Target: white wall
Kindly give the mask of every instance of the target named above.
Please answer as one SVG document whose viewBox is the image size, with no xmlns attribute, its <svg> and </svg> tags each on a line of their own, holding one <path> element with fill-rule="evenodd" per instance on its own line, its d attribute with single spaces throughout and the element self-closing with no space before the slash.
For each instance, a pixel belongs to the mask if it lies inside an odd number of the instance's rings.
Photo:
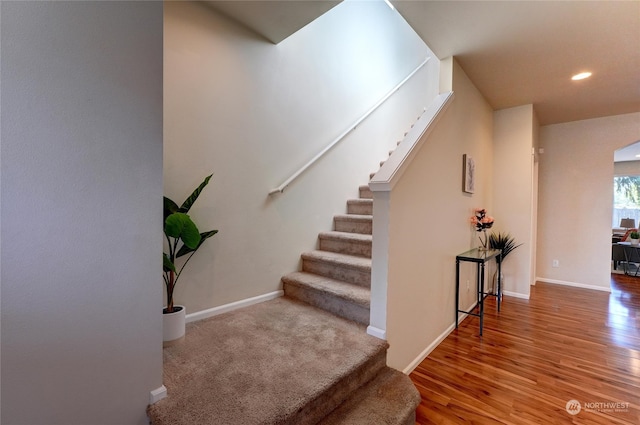
<svg viewBox="0 0 640 425">
<path fill-rule="evenodd" d="M 484 207 L 492 211 L 493 111 L 457 63 L 453 62 L 453 82 L 454 100 L 391 193 L 388 286 L 387 338 L 389 342 L 388 365 L 403 370 L 451 326 L 455 318 L 455 256 L 477 245 L 477 235 L 469 221 L 474 208 Z M 474 299 L 475 265 L 464 263 L 461 268 L 462 293 L 461 308 L 468 308 Z M 476 190 L 473 195 L 462 193 L 462 158 L 464 154 L 472 155 L 476 162 Z M 466 289 L 466 280 L 471 282 L 470 290 Z"/>
<path fill-rule="evenodd" d="M 435 58 L 352 134 L 281 194 L 270 198 L 266 195 L 339 135 L 428 56 L 431 52 L 401 17 L 382 2 L 352 2 L 341 4 L 276 46 L 202 5 L 184 2 L 165 2 L 165 140 L 164 179 L 166 195 L 180 201 L 211 171 L 215 175 L 191 213 L 202 229 L 216 228 L 220 231 L 192 259 L 176 290 L 176 298 L 190 313 L 281 289 L 280 276 L 298 269 L 300 253 L 315 248 L 318 231 L 331 230 L 333 214 L 346 212 L 346 199 L 356 197 L 359 184 L 364 184 L 422 111 L 437 94 L 439 60 Z"/>
<path fill-rule="evenodd" d="M 162 385 L 160 246 L 162 175 L 162 4 L 158 2 L 1 2 L 2 96 L 1 221 L 2 423 L 7 425 L 62 424 L 145 424 L 149 391 Z"/>
<path fill-rule="evenodd" d="M 609 291 L 610 272 L 611 226 L 614 169 L 613 156 L 614 151 L 640 139 L 640 113 L 635 113 L 540 127 L 540 145 L 545 151 L 540 157 L 539 168 L 538 244 L 537 251 L 537 275 L 540 280 L 591 287 Z M 552 262 L 556 258 L 559 262 L 559 267 L 553 269 Z"/>
<path fill-rule="evenodd" d="M 533 150 L 536 145 L 534 138 L 536 132 L 534 128 L 535 116 L 532 104 L 496 111 L 494 115 L 494 210 L 493 214 L 496 220 L 492 232 L 509 232 L 521 246 L 511 253 L 502 264 L 502 271 L 504 275 L 504 292 L 528 299 L 532 282 L 532 266 L 535 247 L 533 237 L 534 209 L 534 155 Z"/>
</svg>

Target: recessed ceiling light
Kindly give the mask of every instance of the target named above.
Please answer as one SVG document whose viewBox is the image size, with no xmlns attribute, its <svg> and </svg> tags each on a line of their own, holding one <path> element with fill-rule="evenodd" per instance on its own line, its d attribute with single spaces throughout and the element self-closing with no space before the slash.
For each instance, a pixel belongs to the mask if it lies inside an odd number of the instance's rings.
<svg viewBox="0 0 640 425">
<path fill-rule="evenodd" d="M 635 155 L 635 157 L 640 158 L 640 154 L 636 154 L 638 155 Z"/>
<path fill-rule="evenodd" d="M 588 78 L 593 74 L 590 72 L 582 72 L 571 77 L 571 79 L 575 81 L 584 79 Z"/>
</svg>

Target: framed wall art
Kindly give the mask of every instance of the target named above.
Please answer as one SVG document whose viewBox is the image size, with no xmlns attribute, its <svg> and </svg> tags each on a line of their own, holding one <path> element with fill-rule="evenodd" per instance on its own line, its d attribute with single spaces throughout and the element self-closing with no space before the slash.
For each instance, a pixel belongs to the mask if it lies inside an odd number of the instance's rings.
<svg viewBox="0 0 640 425">
<path fill-rule="evenodd" d="M 474 160 L 470 155 L 464 154 L 463 157 L 463 192 L 473 194 L 475 190 L 475 164 Z"/>
</svg>

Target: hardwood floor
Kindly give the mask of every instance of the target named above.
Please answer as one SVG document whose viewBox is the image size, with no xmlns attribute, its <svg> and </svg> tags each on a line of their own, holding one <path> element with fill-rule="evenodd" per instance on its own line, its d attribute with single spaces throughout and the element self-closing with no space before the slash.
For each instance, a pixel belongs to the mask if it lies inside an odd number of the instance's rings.
<svg viewBox="0 0 640 425">
<path fill-rule="evenodd" d="M 640 279 L 613 274 L 611 293 L 542 283 L 532 287 L 529 301 L 505 296 L 501 313 L 496 312 L 494 298 L 488 297 L 485 306 L 484 336 L 478 336 L 478 319 L 470 316 L 439 345 L 410 375 L 423 398 L 417 410 L 417 424 L 640 424 Z M 568 414 L 567 405 L 570 400 L 579 401 L 581 410 L 575 415 Z"/>
</svg>

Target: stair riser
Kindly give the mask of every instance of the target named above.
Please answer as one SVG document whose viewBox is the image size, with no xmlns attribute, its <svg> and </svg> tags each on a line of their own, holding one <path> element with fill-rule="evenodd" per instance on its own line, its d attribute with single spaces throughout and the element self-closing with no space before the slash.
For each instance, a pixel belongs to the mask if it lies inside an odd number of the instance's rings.
<svg viewBox="0 0 640 425">
<path fill-rule="evenodd" d="M 413 412 L 409 414 L 410 415 L 406 418 L 405 422 L 402 423 L 402 425 L 415 425 L 416 421 L 416 414 L 415 409 Z"/>
<path fill-rule="evenodd" d="M 312 288 L 302 287 L 284 282 L 284 286 L 283 284 L 285 295 L 330 312 L 336 315 L 355 322 L 365 325 L 369 325 L 370 313 L 369 309 L 321 290 L 316 290 Z"/>
<path fill-rule="evenodd" d="M 334 252 L 371 258 L 372 246 L 371 242 L 352 241 L 340 239 L 319 239 L 319 250 Z"/>
<path fill-rule="evenodd" d="M 364 188 L 364 187 L 359 189 L 359 197 L 362 199 L 373 199 L 373 194 L 369 188 L 368 187 Z"/>
<path fill-rule="evenodd" d="M 347 203 L 347 210 L 348 214 L 369 215 L 373 214 L 373 203 Z"/>
<path fill-rule="evenodd" d="M 291 420 L 286 422 L 286 425 L 315 425 L 329 413 L 350 397 L 354 391 L 373 379 L 386 365 L 386 349 L 367 361 L 352 373 L 344 377 L 331 388 L 321 394 L 312 402 L 302 408 L 297 416 Z"/>
<path fill-rule="evenodd" d="M 355 221 L 338 218 L 334 218 L 334 227 L 336 231 L 340 231 L 344 232 L 364 234 L 372 234 L 372 220 L 364 221 Z"/>
<path fill-rule="evenodd" d="M 371 279 L 371 274 L 370 270 L 364 270 L 352 268 L 339 264 L 327 261 L 312 259 L 303 259 L 302 270 L 303 271 L 358 285 L 365 287 L 370 287 Z"/>
<path fill-rule="evenodd" d="M 416 409 L 421 401 L 420 394 L 408 376 L 401 376 L 401 372 L 386 367 L 375 379 L 359 389 L 356 395 L 348 400 L 321 421 L 318 425 L 370 425 L 374 424 L 397 425 L 415 425 Z"/>
</svg>

